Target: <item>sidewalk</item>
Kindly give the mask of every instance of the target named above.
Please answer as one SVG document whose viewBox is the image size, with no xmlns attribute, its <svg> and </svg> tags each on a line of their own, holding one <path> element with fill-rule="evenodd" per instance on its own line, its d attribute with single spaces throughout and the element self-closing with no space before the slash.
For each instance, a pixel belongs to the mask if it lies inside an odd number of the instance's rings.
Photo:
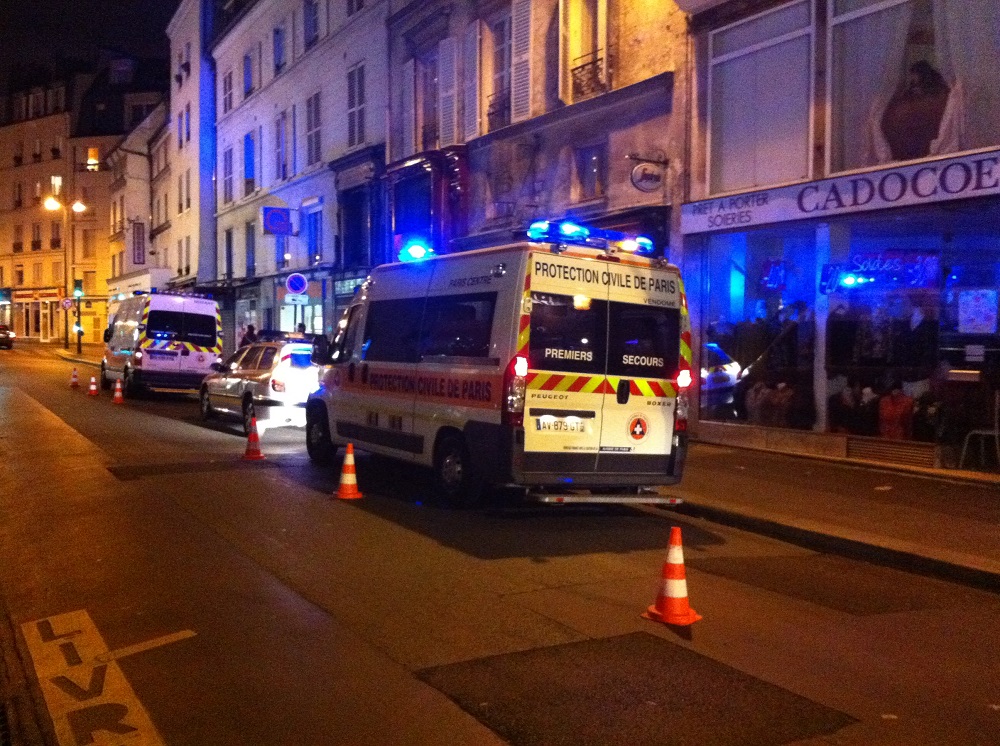
<svg viewBox="0 0 1000 746">
<path fill-rule="evenodd" d="M 816 549 L 854 557 L 1000 592 L 1000 473 L 920 468 L 803 457 L 698 443 L 692 444 L 683 483 L 668 492 L 685 500 L 676 510 L 686 515 L 736 527 Z M 103 346 L 85 343 L 80 356 L 74 349 L 57 351 L 59 355 L 78 364 L 99 367 Z"/>
</svg>

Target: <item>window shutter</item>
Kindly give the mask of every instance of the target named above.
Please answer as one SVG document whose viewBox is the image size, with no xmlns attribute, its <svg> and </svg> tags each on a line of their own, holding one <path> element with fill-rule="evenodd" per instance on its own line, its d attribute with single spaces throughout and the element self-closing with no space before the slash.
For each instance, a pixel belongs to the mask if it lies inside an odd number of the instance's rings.
<svg viewBox="0 0 1000 746">
<path fill-rule="evenodd" d="M 480 135 L 480 72 L 479 68 L 480 50 L 480 26 L 479 21 L 473 21 L 466 29 L 463 45 L 463 61 L 464 87 L 463 96 L 464 106 L 463 129 L 463 140 L 468 141 Z"/>
<path fill-rule="evenodd" d="M 524 120 L 530 116 L 531 98 L 531 0 L 513 0 L 512 7 L 512 64 L 511 87 L 511 119 L 515 122 Z"/>
<path fill-rule="evenodd" d="M 403 64 L 401 72 L 401 116 L 402 134 L 401 141 L 402 151 L 400 155 L 404 157 L 413 154 L 415 149 L 415 63 L 412 59 Z"/>
<path fill-rule="evenodd" d="M 441 147 L 456 144 L 458 137 L 457 106 L 457 83 L 456 66 L 457 46 L 455 38 L 449 37 L 440 41 L 438 48 L 439 70 L 439 130 Z"/>
</svg>

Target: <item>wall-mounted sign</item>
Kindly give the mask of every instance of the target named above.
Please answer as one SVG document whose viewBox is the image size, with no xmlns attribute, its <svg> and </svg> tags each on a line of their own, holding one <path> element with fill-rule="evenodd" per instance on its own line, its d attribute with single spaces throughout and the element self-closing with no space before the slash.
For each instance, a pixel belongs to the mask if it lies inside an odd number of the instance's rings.
<svg viewBox="0 0 1000 746">
<path fill-rule="evenodd" d="M 307 292 L 308 286 L 308 279 L 300 273 L 291 273 L 286 279 L 285 286 L 288 292 L 292 294 L 302 294 Z"/>
<path fill-rule="evenodd" d="M 727 196 L 685 204 L 681 208 L 681 231 L 685 234 L 745 228 L 764 224 L 811 218 L 825 219 L 839 215 L 896 207 L 930 204 L 951 200 L 1000 194 L 1000 150 L 925 162 L 919 164 L 809 182 L 797 185 Z"/>
<path fill-rule="evenodd" d="M 288 305 L 297 305 L 306 306 L 310 305 L 310 297 L 306 294 L 299 294 L 289 293 L 284 296 L 283 302 Z"/>
<path fill-rule="evenodd" d="M 664 167 L 660 164 L 644 162 L 639 162 L 632 168 L 630 179 L 633 186 L 643 192 L 649 193 L 662 189 L 664 181 Z"/>
<path fill-rule="evenodd" d="M 291 215 L 291 209 L 284 207 L 265 207 L 260 208 L 262 209 L 262 224 L 264 233 L 272 235 L 293 235 Z"/>
</svg>

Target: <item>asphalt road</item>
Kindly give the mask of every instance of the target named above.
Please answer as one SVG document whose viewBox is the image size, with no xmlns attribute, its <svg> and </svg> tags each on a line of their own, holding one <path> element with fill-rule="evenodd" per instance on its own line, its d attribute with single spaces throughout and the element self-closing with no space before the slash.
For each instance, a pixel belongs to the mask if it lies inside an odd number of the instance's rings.
<svg viewBox="0 0 1000 746">
<path fill-rule="evenodd" d="M 195 399 L 162 396 L 121 405 L 68 388 L 70 365 L 38 347 L 21 346 L 0 356 L 0 598 L 2 605 L 0 692 L 18 739 L 26 743 L 69 744 L 741 744 L 1000 744 L 1000 655 L 992 644 L 1000 628 L 1000 599 L 991 594 L 816 552 L 658 509 L 551 506 L 454 512 L 436 506 L 426 474 L 358 454 L 361 501 L 333 499 L 339 474 L 308 464 L 300 431 L 269 431 L 261 437 L 264 462 L 247 463 L 237 423 L 201 423 Z M 704 618 L 686 630 L 672 629 L 639 616 L 655 598 L 672 525 L 682 527 L 690 603 Z"/>
</svg>

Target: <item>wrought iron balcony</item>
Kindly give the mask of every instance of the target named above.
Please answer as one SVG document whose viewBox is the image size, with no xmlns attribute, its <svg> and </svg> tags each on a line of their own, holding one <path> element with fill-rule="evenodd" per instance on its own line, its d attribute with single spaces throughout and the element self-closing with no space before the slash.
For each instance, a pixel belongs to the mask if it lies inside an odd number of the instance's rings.
<svg viewBox="0 0 1000 746">
<path fill-rule="evenodd" d="M 611 49 L 601 49 L 575 59 L 571 68 L 573 101 L 577 101 L 607 92 L 611 89 L 611 71 L 609 61 Z"/>
</svg>

